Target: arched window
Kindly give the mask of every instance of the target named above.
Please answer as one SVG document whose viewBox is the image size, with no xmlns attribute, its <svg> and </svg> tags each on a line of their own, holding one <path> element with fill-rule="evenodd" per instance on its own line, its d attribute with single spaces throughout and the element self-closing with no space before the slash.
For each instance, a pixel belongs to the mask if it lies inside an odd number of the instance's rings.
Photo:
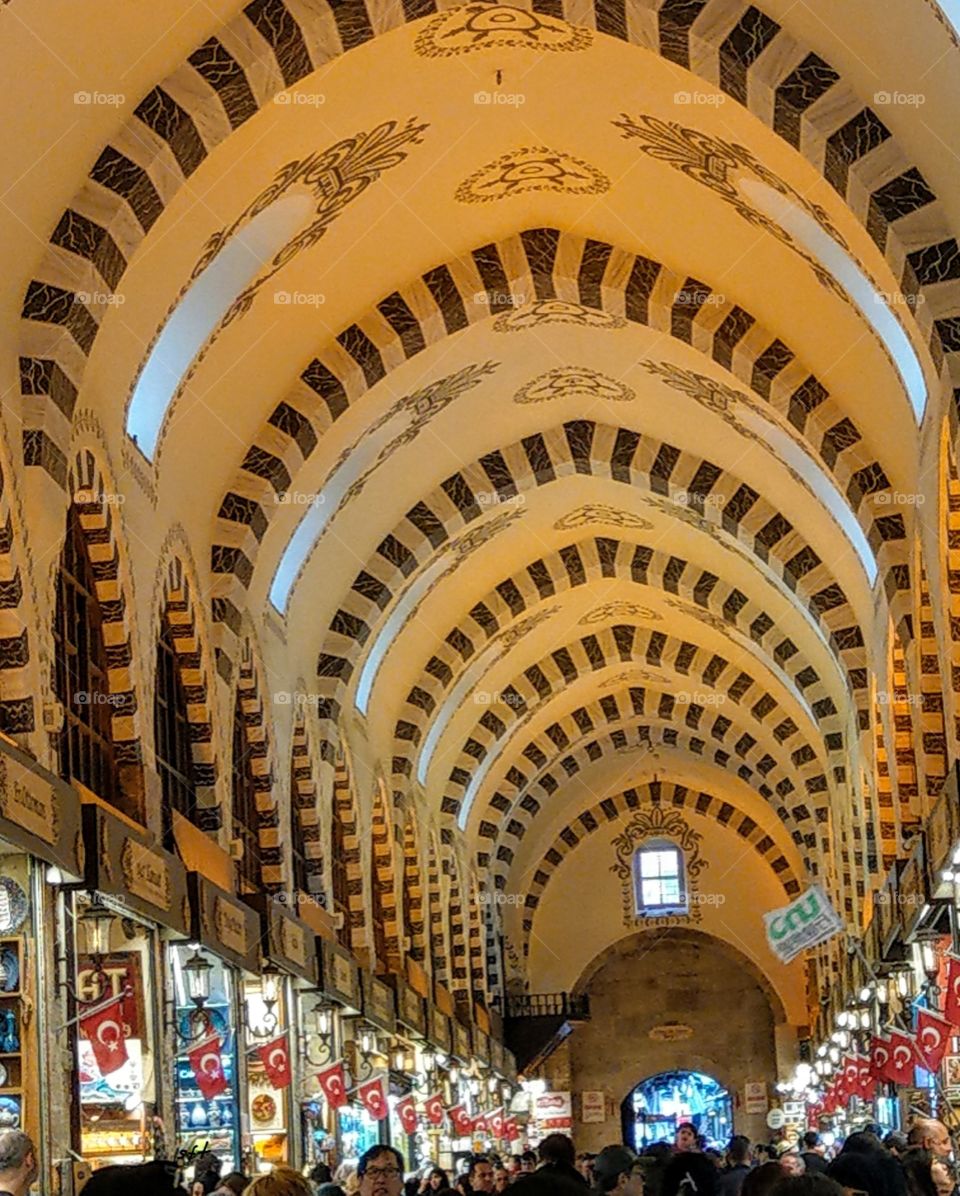
<svg viewBox="0 0 960 1196">
<path fill-rule="evenodd" d="M 163 832 L 168 850 L 173 846 L 173 809 L 199 826 L 188 704 L 171 626 L 165 621 L 157 646 L 154 716 L 155 756 L 157 771 L 161 780 L 163 800 Z"/>
<path fill-rule="evenodd" d="M 232 773 L 233 807 L 233 836 L 242 841 L 242 854 L 237 866 L 241 886 L 259 892 L 262 887 L 260 852 L 258 834 L 258 816 L 255 784 L 251 765 L 250 750 L 239 690 L 235 699 L 233 730 Z"/>
<path fill-rule="evenodd" d="M 655 839 L 645 842 L 634 854 L 634 881 L 636 914 L 647 917 L 659 917 L 686 913 L 688 909 L 684 855 L 680 848 L 668 839 Z"/>
<path fill-rule="evenodd" d="M 105 800 L 134 817 L 139 817 L 140 810 L 129 809 L 121 791 L 112 738 L 113 705 L 109 690 L 108 669 L 100 609 L 95 580 L 77 507 L 71 504 L 58 577 L 53 631 L 55 658 L 54 679 L 56 694 L 64 709 L 64 721 L 58 744 L 60 773 L 67 780 L 76 780 Z"/>
</svg>

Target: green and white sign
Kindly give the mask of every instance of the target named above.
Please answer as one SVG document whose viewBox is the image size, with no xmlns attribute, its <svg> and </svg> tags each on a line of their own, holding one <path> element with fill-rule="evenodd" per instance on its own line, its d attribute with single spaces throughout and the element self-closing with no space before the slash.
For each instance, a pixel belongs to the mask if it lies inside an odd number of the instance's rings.
<svg viewBox="0 0 960 1196">
<path fill-rule="evenodd" d="M 805 950 L 824 942 L 843 929 L 843 925 L 821 886 L 815 885 L 788 906 L 763 914 L 768 944 L 783 964 L 788 963 Z"/>
</svg>

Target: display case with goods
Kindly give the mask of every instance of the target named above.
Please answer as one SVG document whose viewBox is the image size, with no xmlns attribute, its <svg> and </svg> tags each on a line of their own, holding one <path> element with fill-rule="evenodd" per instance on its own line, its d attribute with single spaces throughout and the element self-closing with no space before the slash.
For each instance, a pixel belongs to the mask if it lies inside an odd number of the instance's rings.
<svg viewBox="0 0 960 1196">
<path fill-rule="evenodd" d="M 19 936 L 0 936 L 0 1128 L 18 1128 L 24 1125 L 24 1097 L 28 1086 L 26 1070 L 22 1021 L 24 1008 L 22 984 L 23 970 L 26 963 L 24 937 Z"/>
<path fill-rule="evenodd" d="M 269 1172 L 275 1165 L 293 1163 L 289 1136 L 290 1115 L 289 1102 L 292 1074 L 290 1037 L 284 1028 L 286 1017 L 286 986 L 276 974 L 265 970 L 261 978 L 247 978 L 242 985 L 246 1012 L 247 1118 L 253 1154 L 253 1175 Z"/>
</svg>

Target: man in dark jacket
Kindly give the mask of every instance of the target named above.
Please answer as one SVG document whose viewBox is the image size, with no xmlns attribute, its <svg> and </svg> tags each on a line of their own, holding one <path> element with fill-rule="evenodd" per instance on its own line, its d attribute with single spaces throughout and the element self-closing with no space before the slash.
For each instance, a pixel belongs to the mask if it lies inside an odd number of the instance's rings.
<svg viewBox="0 0 960 1196">
<path fill-rule="evenodd" d="M 543 1186 L 546 1181 L 554 1184 L 554 1190 L 559 1193 L 574 1185 L 582 1194 L 589 1188 L 588 1182 L 575 1166 L 576 1154 L 573 1142 L 566 1134 L 554 1133 L 544 1138 L 538 1146 L 539 1167 L 531 1176 L 520 1177 L 511 1187 L 511 1192 L 521 1196 L 525 1193 L 530 1196 L 541 1190 L 548 1190 Z"/>
<path fill-rule="evenodd" d="M 825 1172 L 827 1165 L 822 1152 L 819 1134 L 813 1131 L 807 1131 L 803 1137 L 803 1148 L 801 1156 L 805 1162 L 805 1174 L 820 1173 Z"/>
<path fill-rule="evenodd" d="M 719 1176 L 717 1187 L 718 1196 L 739 1196 L 744 1179 L 750 1169 L 751 1148 L 749 1139 L 742 1135 L 736 1135 L 730 1139 L 727 1151 L 728 1168 Z"/>
</svg>

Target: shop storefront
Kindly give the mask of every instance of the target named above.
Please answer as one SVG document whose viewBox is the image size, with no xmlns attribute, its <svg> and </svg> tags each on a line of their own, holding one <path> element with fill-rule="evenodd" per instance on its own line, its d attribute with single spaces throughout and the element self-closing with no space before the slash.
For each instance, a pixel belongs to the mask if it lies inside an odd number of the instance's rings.
<svg viewBox="0 0 960 1196">
<path fill-rule="evenodd" d="M 50 1051 L 68 1047 L 68 1031 L 50 998 L 64 991 L 57 974 L 62 967 L 62 980 L 67 980 L 66 961 L 57 962 L 64 942 L 58 923 L 64 920 L 56 886 L 80 882 L 84 872 L 84 852 L 79 799 L 76 791 L 40 767 L 14 745 L 0 737 L 0 1128 L 23 1128 L 39 1146 L 42 1175 L 49 1174 L 52 1159 L 51 1138 L 53 1120 L 46 1081 Z"/>
<path fill-rule="evenodd" d="M 456 1119 L 451 1116 L 451 1147 L 452 1161 L 455 1166 L 468 1155 L 474 1152 L 474 1143 L 472 1135 L 472 1121 L 475 1114 L 476 1102 L 475 1094 L 471 1090 L 467 1073 L 472 1057 L 471 1029 L 460 1019 L 464 1016 L 459 1006 L 457 1013 L 450 1018 L 451 1044 L 450 1067 L 448 1071 L 452 1105 L 456 1109 L 463 1109 L 466 1115 L 462 1125 L 467 1132 L 457 1133 Z"/>
<path fill-rule="evenodd" d="M 454 1102 L 447 1070 L 451 1055 L 451 1037 L 450 1018 L 438 1009 L 436 1005 L 428 1001 L 425 1005 L 427 1054 L 424 1063 L 428 1097 L 441 1092 L 444 1110 Z M 449 1171 L 453 1162 L 453 1144 L 450 1121 L 445 1115 L 439 1127 L 428 1123 L 425 1130 L 428 1143 L 429 1159 Z"/>
<path fill-rule="evenodd" d="M 422 1095 L 421 1086 L 424 1082 L 422 1057 L 426 1034 L 425 999 L 401 976 L 392 977 L 395 997 L 395 1017 L 397 1032 L 390 1086 L 390 1143 L 402 1151 L 409 1169 L 418 1168 L 429 1161 L 429 1143 L 419 1119 L 411 1108 L 411 1101 Z M 405 1117 L 404 1110 L 411 1110 Z"/>
<path fill-rule="evenodd" d="M 190 926 L 185 869 L 176 857 L 146 841 L 142 832 L 121 815 L 94 803 L 82 807 L 86 861 L 85 890 L 74 893 L 69 904 L 74 952 L 73 1040 L 76 1062 L 75 1105 L 79 1120 L 79 1151 L 92 1168 L 115 1163 L 143 1161 L 157 1153 L 168 1084 L 163 969 L 164 940 L 187 938 Z"/>
<path fill-rule="evenodd" d="M 302 1056 L 303 1036 L 297 1034 L 297 1027 L 303 1025 L 306 1012 L 316 1006 L 318 971 L 315 939 L 312 931 L 283 904 L 263 895 L 245 899 L 259 915 L 266 962 L 259 977 L 244 979 L 243 988 L 246 1010 L 247 1106 L 254 1157 L 254 1175 L 281 1163 L 298 1167 L 307 1156 L 300 1130 L 300 1091 L 305 1060 Z"/>
<path fill-rule="evenodd" d="M 255 911 L 196 872 L 188 875 L 192 942 L 168 947 L 172 1006 L 176 1041 L 175 1094 L 177 1147 L 183 1149 L 207 1147 L 221 1158 L 225 1171 L 251 1168 L 253 1160 L 252 1128 L 248 1110 L 241 996 L 244 980 L 260 973 L 260 920 Z"/>
<path fill-rule="evenodd" d="M 305 1061 L 301 1105 L 301 1128 L 304 1158 L 307 1163 L 357 1158 L 356 1150 L 360 1137 L 353 1106 L 344 1106 L 338 1111 L 332 1110 L 324 1097 L 317 1075 L 343 1057 L 350 1028 L 360 1016 L 363 1002 L 359 967 L 351 954 L 333 941 L 319 937 L 315 940 L 319 969 L 317 1001 L 305 996 L 302 1002 L 301 1032 L 303 1056 Z"/>
<path fill-rule="evenodd" d="M 390 1061 L 395 1042 L 396 1024 L 394 991 L 389 985 L 368 971 L 361 970 L 362 1017 L 349 1024 L 351 1044 L 349 1048 L 350 1068 L 356 1086 L 362 1086 L 381 1077 L 387 1095 L 390 1089 Z M 375 1119 L 356 1093 L 354 1102 L 340 1110 L 340 1125 L 344 1152 L 349 1150 L 351 1159 L 378 1142 L 390 1143 L 390 1118 Z"/>
</svg>

